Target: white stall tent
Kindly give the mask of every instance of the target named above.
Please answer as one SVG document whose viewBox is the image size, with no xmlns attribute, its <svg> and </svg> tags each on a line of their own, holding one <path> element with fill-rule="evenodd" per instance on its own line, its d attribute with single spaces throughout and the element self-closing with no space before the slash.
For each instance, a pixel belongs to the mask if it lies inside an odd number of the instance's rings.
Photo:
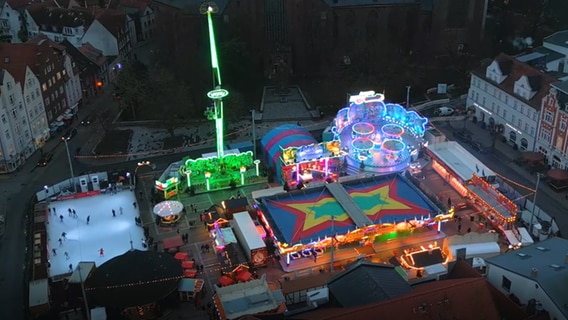
<svg viewBox="0 0 568 320">
<path fill-rule="evenodd" d="M 518 228 L 518 233 L 516 233 L 512 230 L 505 230 L 505 235 L 508 241 L 511 245 L 515 245 L 515 246 L 519 244 L 524 247 L 533 244 L 534 242 L 532 238 L 526 228 L 522 227 L 523 228 Z"/>
<path fill-rule="evenodd" d="M 500 255 L 501 251 L 499 244 L 496 242 L 485 242 L 481 243 L 460 244 L 450 245 L 449 248 L 453 257 L 456 257 L 457 250 L 464 248 L 466 249 L 466 259 L 476 257 L 486 259 L 495 256 Z"/>
</svg>

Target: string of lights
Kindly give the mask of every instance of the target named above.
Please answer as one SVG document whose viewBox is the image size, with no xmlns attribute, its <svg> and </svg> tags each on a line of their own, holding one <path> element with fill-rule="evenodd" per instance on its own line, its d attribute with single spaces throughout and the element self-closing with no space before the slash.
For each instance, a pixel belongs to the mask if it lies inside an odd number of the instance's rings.
<svg viewBox="0 0 568 320">
<path fill-rule="evenodd" d="M 116 154 L 96 155 L 75 155 L 74 158 L 79 159 L 93 159 L 116 158 L 123 158 L 131 156 L 137 156 L 135 157 L 146 156 L 161 153 L 174 153 L 189 148 L 201 146 L 212 143 L 216 143 L 216 138 L 212 138 L 210 139 L 204 140 L 195 143 L 173 148 L 166 149 L 162 149 L 139 152 L 127 153 Z M 240 129 L 233 131 L 225 135 L 225 138 L 230 138 L 241 133 L 250 131 L 251 125 L 248 125 Z M 313 123 L 315 124 L 304 125 L 303 127 L 308 129 L 310 128 L 314 128 L 321 125 L 321 123 Z"/>
<path fill-rule="evenodd" d="M 510 179 L 497 173 L 495 173 L 496 175 L 497 176 L 506 181 L 519 187 L 534 193 L 536 190 L 521 184 Z"/>
<path fill-rule="evenodd" d="M 115 285 L 100 287 L 93 287 L 85 288 L 86 291 L 92 291 L 102 289 L 107 289 L 105 290 L 111 289 L 124 288 L 128 287 L 141 286 L 150 284 L 161 283 L 165 282 L 176 281 L 183 278 L 183 276 L 179 276 L 175 277 L 172 277 L 160 279 L 145 281 L 139 281 L 131 283 L 125 284 Z"/>
</svg>

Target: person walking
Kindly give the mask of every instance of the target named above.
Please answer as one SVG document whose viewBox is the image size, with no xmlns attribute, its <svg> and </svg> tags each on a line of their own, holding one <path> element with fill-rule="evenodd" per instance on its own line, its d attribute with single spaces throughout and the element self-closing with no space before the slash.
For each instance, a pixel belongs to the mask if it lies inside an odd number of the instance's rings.
<svg viewBox="0 0 568 320">
<path fill-rule="evenodd" d="M 88 226 L 90 221 L 90 216 L 91 215 L 87 216 L 86 223 Z"/>
<path fill-rule="evenodd" d="M 104 250 L 105 249 L 101 248 L 99 250 L 99 255 L 100 257 L 104 257 Z"/>
</svg>

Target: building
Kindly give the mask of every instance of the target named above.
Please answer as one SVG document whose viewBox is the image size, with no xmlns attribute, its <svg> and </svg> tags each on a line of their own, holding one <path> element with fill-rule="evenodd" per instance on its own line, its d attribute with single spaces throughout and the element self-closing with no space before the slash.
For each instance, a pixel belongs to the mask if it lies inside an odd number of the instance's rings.
<svg viewBox="0 0 568 320">
<path fill-rule="evenodd" d="M 475 117 L 490 129 L 502 134 L 513 147 L 525 151 L 533 151 L 535 147 L 539 122 L 539 118 L 543 97 L 548 93 L 551 83 L 556 82 L 556 78 L 541 71 L 508 55 L 500 54 L 494 59 L 471 72 L 471 82 L 466 105 L 475 107 Z"/>
<path fill-rule="evenodd" d="M 19 36 L 19 33 L 22 28 L 21 15 L 19 9 L 20 9 L 29 2 L 28 1 L 16 0 L 12 0 L 8 1 L 5 1 L 0 12 L 0 38 L 5 42 L 14 43 L 18 43 L 22 42 Z"/>
<path fill-rule="evenodd" d="M 561 54 L 565 58 L 558 62 L 558 66 L 557 70 L 561 71 L 568 74 L 568 29 L 563 31 L 559 31 L 543 39 L 543 47 L 553 51 Z"/>
<path fill-rule="evenodd" d="M 535 150 L 544 155 L 546 163 L 555 168 L 559 168 L 564 169 L 568 168 L 568 134 L 567 130 L 568 124 L 568 82 L 558 82 L 551 84 L 551 88 L 544 98 L 542 104 L 542 112 L 540 115 L 540 124 L 537 140 L 537 144 Z"/>
<path fill-rule="evenodd" d="M 32 71 L 26 66 L 20 64 L 18 60 L 12 61 L 11 55 L 6 55 L 4 48 L 0 46 L 0 50 L 4 55 L 1 68 L 2 68 L 0 91 L 0 102 L 2 106 L 0 113 L 1 130 L 0 135 L 0 173 L 11 173 L 24 163 L 36 150 L 42 146 L 49 136 L 49 130 L 45 113 L 39 92 L 39 82 Z M 33 94 L 34 98 L 30 100 L 29 91 Z M 28 100 L 28 104 L 24 99 L 24 93 Z"/>
<path fill-rule="evenodd" d="M 227 38 L 237 38 L 245 43 L 254 65 L 264 68 L 265 75 L 269 76 L 274 68 L 281 61 L 285 61 L 294 75 L 319 76 L 341 71 L 347 66 L 360 68 L 368 73 L 379 72 L 385 66 L 393 65 L 383 61 L 388 57 L 397 58 L 412 55 L 426 59 L 437 54 L 457 53 L 477 50 L 482 39 L 487 1 L 483 0 L 435 0 L 431 1 L 391 0 L 222 0 L 216 2 L 219 9 L 216 17 L 221 23 L 217 24 Z M 185 51 L 192 52 L 202 45 L 203 39 L 194 36 L 206 28 L 203 17 L 198 11 L 202 1 L 158 0 L 153 2 L 156 9 L 157 31 L 163 48 L 169 52 Z"/>
<path fill-rule="evenodd" d="M 69 9 L 57 7 L 53 2 L 40 2 L 29 6 L 25 9 L 25 17 L 28 35 L 31 38 L 41 33 L 53 41 L 58 42 L 66 40 L 76 46 L 80 45 L 85 32 L 94 20 L 94 15 L 91 11 L 79 8 Z"/>
<path fill-rule="evenodd" d="M 146 41 L 152 38 L 153 36 L 155 24 L 155 15 L 154 11 L 150 6 L 151 1 L 143 0 L 120 0 L 118 8 L 125 12 L 130 18 L 129 23 L 130 38 L 133 45 L 140 42 Z"/>
<path fill-rule="evenodd" d="M 568 277 L 568 240 L 555 237 L 540 242 L 536 244 L 503 254 L 486 260 L 487 268 L 487 279 L 497 290 L 506 295 L 513 297 L 521 304 L 527 306 L 527 310 L 532 310 L 536 313 L 548 313 L 551 319 L 568 319 L 568 297 L 565 293 L 566 289 L 565 282 Z"/>
<path fill-rule="evenodd" d="M 78 68 L 80 85 L 83 99 L 89 99 L 94 96 L 97 95 L 100 89 L 97 85 L 98 82 L 106 83 L 106 59 L 100 50 L 95 49 L 89 43 L 85 44 L 78 48 L 77 48 L 67 41 L 65 40 L 59 44 L 65 46 L 66 54 L 70 55 L 77 68 Z"/>
</svg>

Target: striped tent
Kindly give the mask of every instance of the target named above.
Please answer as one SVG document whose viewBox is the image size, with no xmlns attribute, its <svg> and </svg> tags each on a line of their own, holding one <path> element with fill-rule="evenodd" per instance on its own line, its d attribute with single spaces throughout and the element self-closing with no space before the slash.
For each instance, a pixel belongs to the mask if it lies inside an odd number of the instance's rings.
<svg viewBox="0 0 568 320">
<path fill-rule="evenodd" d="M 262 149 L 265 162 L 276 174 L 277 181 L 280 181 L 281 177 L 280 159 L 281 153 L 281 148 L 295 147 L 317 143 L 316 139 L 311 134 L 307 129 L 293 124 L 286 124 L 275 128 L 268 132 L 261 140 Z"/>
</svg>

